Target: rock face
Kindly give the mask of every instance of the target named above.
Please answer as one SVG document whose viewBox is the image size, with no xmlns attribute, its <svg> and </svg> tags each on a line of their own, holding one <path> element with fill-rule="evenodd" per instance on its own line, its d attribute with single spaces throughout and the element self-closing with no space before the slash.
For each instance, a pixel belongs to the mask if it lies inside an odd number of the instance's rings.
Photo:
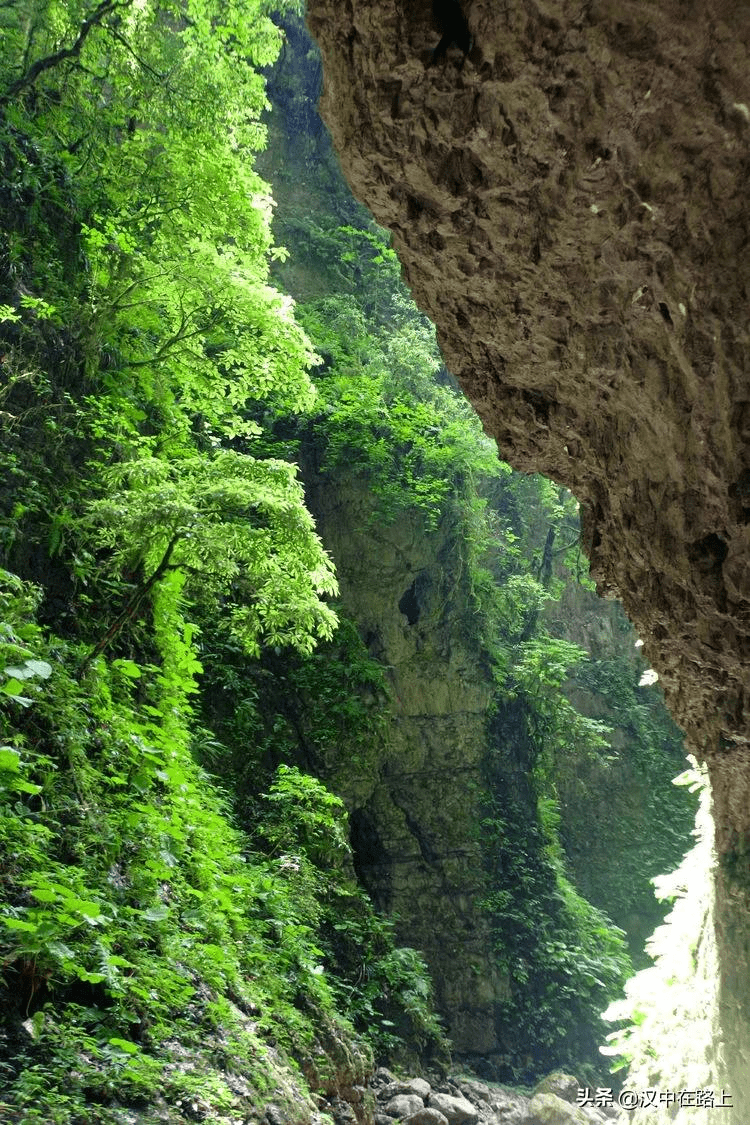
<svg viewBox="0 0 750 1125">
<path fill-rule="evenodd" d="M 469 620 L 468 591 L 449 525 L 427 535 L 418 513 L 405 513 L 388 526 L 373 521 L 373 499 L 364 481 L 338 482 L 336 489 L 305 467 L 308 502 L 322 536 L 336 563 L 343 603 L 372 653 L 386 667 L 398 719 L 389 728 L 387 752 L 368 769 L 336 761 L 332 783 L 348 804 L 356 873 L 378 908 L 400 918 L 399 937 L 424 952 L 432 973 L 439 1010 L 446 1016 L 448 1033 L 458 1054 L 482 1055 L 497 1050 L 495 1018 L 497 1004 L 507 997 L 507 983 L 494 958 L 489 918 L 479 905 L 486 891 L 482 852 L 476 826 L 482 818 L 481 799 L 485 786 L 482 764 L 487 751 L 487 712 L 495 687 L 482 645 L 459 624 Z M 369 528 L 366 550 L 351 528 Z M 408 1096 L 418 1091 L 395 1088 L 391 1093 Z"/>
<path fill-rule="evenodd" d="M 308 19 L 323 51 L 325 91 L 322 108 L 354 192 L 391 231 L 416 300 L 435 321 L 446 359 L 507 459 L 518 468 L 543 472 L 570 487 L 581 501 L 586 544 L 600 590 L 620 595 L 694 752 L 707 760 L 713 785 L 718 849 L 724 860 L 717 889 L 717 925 L 722 976 L 722 1009 L 735 1105 L 750 1104 L 750 928 L 750 722 L 750 388 L 748 165 L 750 140 L 750 8 L 733 0 L 547 0 L 463 0 L 473 44 L 467 61 L 454 45 L 436 65 L 426 66 L 439 39 L 428 0 L 310 0 Z"/>
</svg>

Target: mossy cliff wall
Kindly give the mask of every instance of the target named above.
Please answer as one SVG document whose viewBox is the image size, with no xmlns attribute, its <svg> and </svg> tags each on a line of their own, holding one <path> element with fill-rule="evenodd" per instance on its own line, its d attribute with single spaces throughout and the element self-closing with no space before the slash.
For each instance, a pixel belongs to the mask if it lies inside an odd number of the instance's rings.
<svg viewBox="0 0 750 1125">
<path fill-rule="evenodd" d="M 400 939 L 424 951 L 433 974 L 438 1004 L 457 1053 L 483 1054 L 496 1048 L 495 1005 L 507 996 L 507 987 L 494 962 L 488 917 L 479 905 L 486 891 L 479 834 L 482 764 L 487 746 L 487 714 L 494 688 L 489 661 L 471 630 L 466 571 L 449 517 L 436 532 L 426 532 L 419 512 L 406 512 L 387 526 L 375 519 L 372 494 L 363 480 L 320 480 L 306 472 L 308 504 L 316 517 L 319 532 L 335 560 L 346 614 L 354 620 L 372 655 L 383 664 L 392 698 L 391 715 L 381 755 L 366 768 L 337 763 L 335 783 L 349 805 L 356 872 L 378 908 L 397 917 Z"/>
</svg>

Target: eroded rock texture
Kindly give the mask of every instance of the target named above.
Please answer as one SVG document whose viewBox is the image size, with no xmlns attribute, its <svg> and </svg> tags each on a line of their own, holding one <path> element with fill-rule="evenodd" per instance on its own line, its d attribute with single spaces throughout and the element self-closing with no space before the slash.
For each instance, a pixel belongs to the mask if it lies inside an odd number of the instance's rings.
<svg viewBox="0 0 750 1125">
<path fill-rule="evenodd" d="M 750 5 L 733 0 L 462 0 L 474 42 L 466 63 L 455 44 L 435 66 L 426 66 L 439 39 L 428 0 L 310 0 L 309 22 L 324 51 L 324 114 L 354 192 L 391 231 L 416 299 L 435 322 L 447 361 L 509 461 L 520 469 L 541 471 L 570 487 L 581 501 L 588 550 L 600 589 L 618 593 L 639 628 L 672 708 L 697 753 L 708 760 L 714 789 L 718 848 L 725 862 L 718 893 L 725 1017 L 736 1093 L 746 1084 L 750 1104 L 750 967 L 748 915 L 750 828 L 750 380 L 748 189 L 750 165 Z"/>
</svg>

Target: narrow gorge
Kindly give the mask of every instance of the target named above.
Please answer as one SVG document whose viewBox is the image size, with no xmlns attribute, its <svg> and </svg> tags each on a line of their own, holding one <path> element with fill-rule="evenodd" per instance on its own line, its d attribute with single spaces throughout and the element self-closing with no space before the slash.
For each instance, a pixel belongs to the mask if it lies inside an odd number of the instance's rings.
<svg viewBox="0 0 750 1125">
<path fill-rule="evenodd" d="M 707 1114 L 743 1125 L 748 1093 L 743 741 L 743 368 L 747 355 L 743 175 L 747 163 L 746 22 L 733 5 L 516 3 L 311 0 L 306 19 L 292 0 L 273 12 L 259 0 L 28 0 L 0 11 L 0 1121 L 15 1125 L 606 1125 L 606 1121 L 703 1125 Z"/>
</svg>

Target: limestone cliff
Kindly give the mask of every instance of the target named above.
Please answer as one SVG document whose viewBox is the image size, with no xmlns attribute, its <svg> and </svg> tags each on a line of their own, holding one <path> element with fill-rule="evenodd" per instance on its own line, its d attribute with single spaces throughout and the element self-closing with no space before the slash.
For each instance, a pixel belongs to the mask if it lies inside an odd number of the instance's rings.
<svg viewBox="0 0 750 1125">
<path fill-rule="evenodd" d="M 381 909 L 399 916 L 399 941 L 426 951 L 456 1051 L 506 1078 L 529 1052 L 523 1046 L 544 1037 L 543 1021 L 572 1029 L 586 1022 L 571 1012 L 553 1021 L 536 1011 L 533 1035 L 515 1008 L 520 991 L 531 1005 L 556 990 L 554 957 L 546 957 L 541 929 L 557 928 L 557 939 L 575 949 L 582 936 L 567 934 L 539 820 L 539 786 L 531 776 L 542 750 L 529 735 L 532 719 L 511 682 L 501 691 L 503 656 L 489 654 L 480 633 L 487 634 L 487 619 L 472 588 L 478 579 L 467 543 L 478 530 L 460 524 L 478 497 L 461 492 L 457 508 L 443 507 L 437 527 L 420 516 L 419 487 L 425 488 L 424 465 L 413 496 L 402 481 L 398 519 L 390 523 L 382 506 L 384 481 L 355 447 L 343 461 L 326 455 L 331 405 L 304 432 L 300 449 L 307 499 L 341 575 L 342 611 L 386 670 L 391 694 L 388 718 L 383 721 L 381 697 L 366 696 L 373 730 L 354 747 L 312 716 L 326 701 L 336 710 L 329 683 L 316 692 L 307 673 L 302 692 L 275 667 L 277 720 L 289 730 L 289 753 L 347 799 L 359 878 Z M 558 786 L 562 800 L 562 831 L 577 877 L 591 900 L 630 930 L 631 948 L 641 955 L 645 938 L 662 916 L 647 879 L 677 863 L 688 843 L 689 805 L 675 801 L 668 780 L 682 768 L 678 736 L 671 762 L 652 732 L 639 729 L 634 689 L 641 667 L 621 611 L 574 586 L 549 617 L 553 635 L 582 643 L 596 657 L 586 681 L 574 685 L 584 711 L 610 722 L 617 702 L 617 744 L 611 753 L 582 757 L 560 736 Z M 350 271 L 334 257 L 335 231 L 370 223 L 346 190 L 315 109 L 320 75 L 316 53 L 297 21 L 287 23 L 284 56 L 270 77 L 269 92 L 276 112 L 270 117 L 266 172 L 275 185 L 277 234 L 292 253 L 277 268 L 281 286 L 315 312 L 313 328 L 336 307 L 342 337 L 358 332 L 350 304 L 327 304 L 328 295 L 355 294 L 369 317 L 390 283 L 385 275 L 361 274 L 363 259 Z M 552 512 L 541 503 L 540 483 L 515 477 L 511 489 L 484 482 L 498 523 L 489 536 L 501 556 L 505 522 L 526 546 L 530 576 L 560 562 L 578 535 L 577 515 L 569 499 L 570 523 L 553 553 Z M 506 620 L 501 645 L 515 647 L 534 633 L 537 611 L 514 627 Z M 320 346 L 325 362 L 317 384 L 324 401 L 338 348 L 324 334 Z M 379 447 L 389 440 L 385 399 L 369 441 Z M 659 759 L 657 792 L 652 792 L 639 752 Z M 567 1056 L 596 1058 L 599 1032 Z M 392 472 L 401 480 L 399 462 L 415 435 L 403 434 Z M 670 827 L 663 846 L 654 847 L 656 823 Z M 495 893 L 500 919 L 481 905 Z M 604 691 L 606 679 L 618 682 L 617 701 Z M 515 563 L 498 559 L 498 582 Z M 628 873 L 616 869 L 615 856 L 627 857 Z M 633 657 L 614 669 L 627 648 Z"/>
<path fill-rule="evenodd" d="M 717 890 L 724 1020 L 736 1103 L 750 1103 L 750 968 L 747 955 L 750 734 L 747 721 L 750 546 L 748 436 L 748 180 L 750 8 L 732 1 L 637 0 L 510 0 L 502 6 L 482 0 L 464 4 L 474 44 L 466 63 L 452 46 L 441 64 L 426 68 L 438 40 L 429 3 L 398 0 L 310 0 L 309 22 L 323 49 L 325 80 L 323 111 L 353 190 L 390 229 L 417 301 L 434 319 L 447 360 L 507 459 L 520 468 L 540 470 L 569 486 L 581 500 L 586 541 L 599 588 L 620 594 L 694 751 L 707 760 L 714 792 L 717 844 L 724 863 Z"/>
</svg>

